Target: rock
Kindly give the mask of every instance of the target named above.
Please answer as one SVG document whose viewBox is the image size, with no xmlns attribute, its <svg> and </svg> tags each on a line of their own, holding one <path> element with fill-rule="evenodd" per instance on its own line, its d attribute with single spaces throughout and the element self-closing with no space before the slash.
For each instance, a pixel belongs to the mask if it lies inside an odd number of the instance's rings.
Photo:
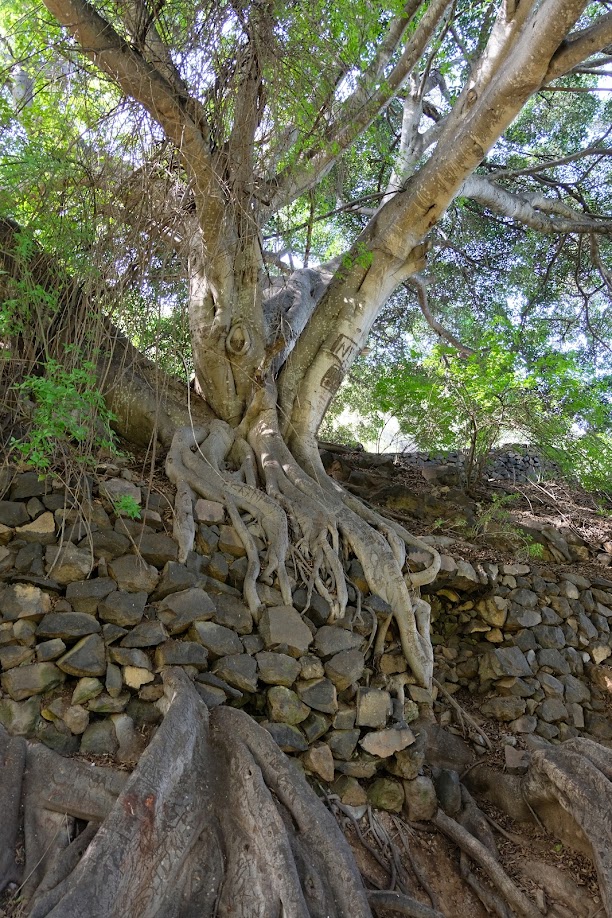
<svg viewBox="0 0 612 918">
<path fill-rule="evenodd" d="M 99 617 L 104 621 L 122 627 L 133 627 L 141 622 L 148 597 L 147 592 L 129 592 L 115 591 L 100 602 L 98 609 Z"/>
<path fill-rule="evenodd" d="M 354 707 L 343 702 L 339 702 L 338 710 L 334 716 L 332 722 L 334 729 L 352 729 L 355 725 L 356 712 Z"/>
<path fill-rule="evenodd" d="M 257 665 L 255 659 L 244 653 L 223 657 L 216 661 L 213 667 L 213 672 L 232 686 L 246 692 L 255 692 L 257 688 Z"/>
<path fill-rule="evenodd" d="M 535 731 L 537 724 L 537 718 L 532 715 L 525 714 L 510 722 L 509 727 L 512 733 L 519 734 L 521 733 L 530 734 Z"/>
<path fill-rule="evenodd" d="M 289 687 L 295 682 L 301 672 L 300 662 L 285 654 L 262 651 L 256 654 L 256 658 L 259 672 L 259 677 L 264 683 Z"/>
<path fill-rule="evenodd" d="M 79 581 L 87 578 L 91 572 L 93 565 L 93 559 L 90 551 L 76 547 L 70 542 L 65 542 L 61 547 L 47 546 L 45 554 L 45 559 L 47 572 L 59 585 L 66 585 L 74 581 Z"/>
<path fill-rule="evenodd" d="M 10 501 L 4 501 L 0 500 L 0 524 L 10 528 L 14 528 L 28 523 L 30 518 L 24 504 L 20 502 Z"/>
<path fill-rule="evenodd" d="M 310 743 L 314 742 L 325 734 L 328 730 L 330 726 L 330 718 L 319 712 L 311 711 L 308 717 L 301 725 L 301 729 Z"/>
<path fill-rule="evenodd" d="M 564 721 L 568 719 L 568 712 L 566 707 L 559 698 L 546 698 L 539 706 L 537 710 L 537 714 L 539 718 L 547 723 L 555 723 L 559 721 Z"/>
<path fill-rule="evenodd" d="M 217 532 L 212 530 L 209 526 L 200 524 L 197 528 L 196 535 L 196 547 L 199 554 L 205 557 L 211 557 L 217 549 L 219 541 L 219 537 Z"/>
<path fill-rule="evenodd" d="M 331 783 L 334 778 L 334 764 L 332 754 L 328 746 L 324 744 L 320 744 L 311 747 L 304 753 L 301 759 L 304 766 L 305 770 L 316 775 L 327 783 Z"/>
<path fill-rule="evenodd" d="M 307 599 L 307 591 L 303 589 L 298 589 L 293 594 L 293 604 L 298 611 L 302 613 L 314 623 L 316 627 L 320 627 L 326 624 L 331 613 L 331 608 L 328 602 L 317 593 L 313 592 L 310 599 L 310 605 L 306 609 Z"/>
<path fill-rule="evenodd" d="M 109 572 L 117 583 L 119 590 L 137 593 L 141 592 L 150 593 L 155 589 L 159 579 L 159 574 L 155 567 L 147 563 L 135 555 L 125 555 L 121 557 L 112 559 L 108 565 Z"/>
<path fill-rule="evenodd" d="M 612 655 L 612 651 L 609 646 L 601 644 L 597 644 L 589 647 L 589 652 L 594 663 L 599 664 L 610 657 Z"/>
<path fill-rule="evenodd" d="M 108 647 L 114 642 L 128 634 L 127 629 L 109 623 L 105 623 L 102 628 L 103 639 Z"/>
<path fill-rule="evenodd" d="M 401 782 L 392 778 L 382 777 L 375 780 L 370 786 L 367 791 L 367 798 L 369 803 L 376 808 L 391 812 L 400 812 L 405 802 L 405 794 Z"/>
<path fill-rule="evenodd" d="M 34 696 L 22 701 L 17 701 L 7 698 L 0 698 L 0 723 L 13 736 L 32 736 L 40 717 L 40 700 Z"/>
<path fill-rule="evenodd" d="M 64 641 L 59 638 L 55 638 L 41 643 L 36 646 L 36 654 L 37 662 L 46 662 L 55 660 L 65 652 L 66 648 Z"/>
<path fill-rule="evenodd" d="M 508 603 L 506 599 L 500 596 L 495 595 L 479 602 L 476 607 L 479 615 L 486 623 L 497 628 L 503 628 L 505 624 L 508 613 Z"/>
<path fill-rule="evenodd" d="M 308 744 L 298 728 L 289 724 L 262 722 L 261 726 L 263 726 L 270 734 L 282 751 L 288 753 L 298 753 L 307 751 Z"/>
<path fill-rule="evenodd" d="M 197 581 L 197 576 L 183 565 L 173 561 L 168 561 L 164 566 L 160 580 L 156 589 L 152 597 L 155 601 L 163 599 L 171 593 L 181 592 L 189 589 L 195 586 Z"/>
<path fill-rule="evenodd" d="M 481 714 L 485 717 L 489 717 L 499 721 L 506 722 L 513 721 L 525 713 L 526 708 L 526 704 L 525 700 L 517 697 L 507 696 L 509 697 L 495 697 L 487 701 L 480 706 Z"/>
<path fill-rule="evenodd" d="M 77 612 L 93 615 L 97 612 L 98 604 L 116 589 L 117 585 L 113 579 L 106 577 L 99 577 L 90 580 L 80 581 L 69 583 L 66 590 L 66 598 L 70 603 L 73 609 Z"/>
<path fill-rule="evenodd" d="M 142 686 L 153 681 L 155 677 L 153 673 L 146 669 L 128 666 L 123 669 L 123 681 L 128 687 L 137 690 Z"/>
<path fill-rule="evenodd" d="M 374 689 L 359 687 L 357 695 L 357 711 L 356 722 L 358 726 L 380 727 L 384 727 L 392 711 L 391 698 L 389 692 L 379 689 Z"/>
<path fill-rule="evenodd" d="M 30 543 L 37 543 L 41 545 L 52 545 L 56 543 L 55 532 L 55 521 L 53 513 L 47 511 L 31 522 L 16 528 L 16 537 Z"/>
<path fill-rule="evenodd" d="M 3 621 L 15 621 L 21 619 L 33 619 L 38 620 L 50 611 L 51 603 L 49 595 L 36 586 L 25 583 L 18 583 L 11 586 L 0 587 L 0 616 Z"/>
<path fill-rule="evenodd" d="M 411 781 L 404 781 L 403 786 L 405 797 L 404 809 L 410 822 L 427 821 L 433 818 L 437 809 L 437 800 L 434 785 L 430 778 L 423 776 L 419 776 Z"/>
<path fill-rule="evenodd" d="M 274 686 L 267 690 L 267 707 L 269 719 L 274 722 L 288 723 L 294 725 L 299 724 L 307 718 L 310 712 L 309 707 L 301 702 L 297 694 L 286 687 L 282 686 Z"/>
<path fill-rule="evenodd" d="M 219 550 L 236 558 L 246 555 L 246 551 L 240 538 L 233 526 L 223 525 L 219 527 Z"/>
<path fill-rule="evenodd" d="M 120 666 L 133 666 L 148 669 L 152 669 L 152 665 L 146 654 L 141 650 L 137 648 L 115 647 L 110 648 L 109 654 L 112 661 Z"/>
<path fill-rule="evenodd" d="M 361 645 L 362 639 L 359 635 L 337 626 L 326 626 L 319 628 L 315 637 L 315 652 L 323 659 L 333 656 L 343 651 L 351 650 Z"/>
<path fill-rule="evenodd" d="M 364 655 L 358 650 L 354 649 L 340 652 L 327 661 L 325 665 L 325 673 L 330 680 L 335 684 L 338 691 L 340 692 L 347 688 L 352 684 L 358 682 L 363 673 L 365 665 Z"/>
<path fill-rule="evenodd" d="M 57 660 L 57 665 L 62 671 L 72 675 L 82 677 L 86 676 L 93 677 L 103 676 L 106 672 L 106 648 L 100 634 L 91 634 L 83 638 L 70 650 Z"/>
<path fill-rule="evenodd" d="M 325 674 L 324 667 L 320 659 L 313 654 L 306 654 L 299 658 L 300 670 L 300 675 L 303 680 L 307 681 L 309 680 L 323 678 Z"/>
<path fill-rule="evenodd" d="M 138 549 L 144 560 L 157 568 L 163 568 L 168 562 L 177 562 L 178 552 L 178 545 L 171 537 L 161 533 L 153 533 L 144 535 L 137 540 Z"/>
<path fill-rule="evenodd" d="M 375 776 L 381 764 L 381 760 L 371 756 L 364 752 L 358 754 L 349 761 L 344 762 L 335 760 L 335 769 L 342 774 L 360 779 L 368 779 Z"/>
<path fill-rule="evenodd" d="M 238 598 L 222 595 L 217 595 L 214 599 L 214 609 L 213 620 L 218 624 L 229 628 L 241 636 L 251 634 L 253 627 L 253 618 L 247 606 Z"/>
<path fill-rule="evenodd" d="M 526 773 L 529 766 L 530 756 L 525 750 L 514 748 L 505 744 L 504 749 L 505 772 L 514 775 Z"/>
<path fill-rule="evenodd" d="M 101 631 L 101 627 L 98 621 L 92 615 L 78 612 L 53 612 L 45 616 L 39 624 L 36 631 L 37 637 L 42 638 L 58 638 L 64 640 L 72 641 Z"/>
<path fill-rule="evenodd" d="M 461 786 L 458 772 L 452 769 L 443 769 L 433 769 L 432 773 L 432 777 L 436 792 L 438 802 L 446 814 L 454 819 L 462 809 Z"/>
<path fill-rule="evenodd" d="M 395 753 L 394 757 L 385 763 L 386 768 L 390 773 L 402 778 L 409 780 L 415 779 L 422 769 L 425 761 L 424 741 L 419 737 L 418 741 L 407 747 Z"/>
<path fill-rule="evenodd" d="M 210 596 L 204 590 L 197 588 L 191 588 L 185 591 L 175 592 L 168 595 L 158 604 L 157 617 L 165 626 L 171 635 L 177 635 L 187 630 L 194 622 L 211 620 L 215 613 L 215 606 Z"/>
<path fill-rule="evenodd" d="M 355 807 L 364 806 L 367 802 L 367 796 L 365 791 L 358 782 L 356 778 L 345 775 L 341 775 L 334 783 L 332 787 L 332 791 L 337 794 L 343 804 L 347 806 Z"/>
<path fill-rule="evenodd" d="M 212 621 L 201 621 L 194 624 L 191 628 L 189 634 L 193 641 L 197 641 L 207 649 L 211 659 L 234 654 L 239 654 L 243 652 L 243 645 L 238 636 L 231 630 Z"/>
<path fill-rule="evenodd" d="M 133 697 L 128 703 L 125 712 L 134 722 L 138 727 L 154 725 L 158 723 L 162 718 L 161 712 L 155 704 L 143 701 Z"/>
<path fill-rule="evenodd" d="M 142 502 L 142 494 L 141 489 L 130 482 L 120 478 L 113 478 L 99 483 L 99 491 L 101 496 L 113 503 L 120 501 L 122 497 L 129 497 L 139 506 Z"/>
<path fill-rule="evenodd" d="M 539 681 L 542 688 L 548 697 L 553 697 L 562 698 L 564 694 L 564 685 L 559 679 L 545 672 L 541 672 L 539 675 Z"/>
<path fill-rule="evenodd" d="M 568 675 L 570 671 L 569 663 L 557 649 L 542 649 L 537 654 L 537 659 L 539 667 L 550 669 L 555 675 Z"/>
<path fill-rule="evenodd" d="M 405 727 L 403 728 L 394 727 L 376 731 L 368 732 L 360 742 L 361 747 L 371 754 L 381 758 L 388 758 L 395 753 L 404 749 L 415 742 L 415 736 L 409 728 Z"/>
<path fill-rule="evenodd" d="M 124 535 L 116 532 L 110 528 L 105 528 L 94 532 L 82 539 L 79 545 L 80 549 L 87 550 L 91 547 L 95 558 L 104 558 L 107 562 L 124 555 L 130 550 L 130 540 Z"/>
<path fill-rule="evenodd" d="M 199 523 L 216 524 L 223 523 L 225 515 L 225 509 L 222 503 L 214 501 L 202 499 L 198 499 L 195 503 L 194 512 L 195 521 Z"/>
<path fill-rule="evenodd" d="M 11 669 L 0 677 L 2 688 L 14 701 L 21 701 L 35 695 L 41 694 L 55 688 L 62 683 L 65 677 L 63 672 L 53 663 L 36 663 Z"/>
<path fill-rule="evenodd" d="M 544 649 L 562 649 L 565 645 L 565 637 L 563 631 L 560 627 L 545 625 L 538 625 L 533 630 L 534 635 L 539 645 Z"/>
<path fill-rule="evenodd" d="M 161 643 L 167 639 L 168 634 L 161 622 L 155 621 L 144 621 L 131 630 L 121 641 L 121 646 L 128 648 L 138 648 L 155 646 Z"/>
<path fill-rule="evenodd" d="M 130 699 L 129 693 L 121 694 L 115 697 L 105 693 L 102 693 L 89 701 L 86 708 L 93 713 L 104 714 L 109 714 L 120 713 L 124 710 Z"/>
<path fill-rule="evenodd" d="M 105 687 L 108 694 L 113 698 L 119 697 L 124 687 L 122 671 L 115 663 L 108 663 L 106 668 Z M 142 671 L 149 671 L 148 668 Z"/>
<path fill-rule="evenodd" d="M 144 737 L 136 731 L 134 723 L 131 717 L 124 713 L 112 714 L 110 718 L 113 724 L 119 747 L 116 755 L 120 762 L 129 764 L 136 763 L 144 750 L 146 743 Z"/>
<path fill-rule="evenodd" d="M 352 757 L 358 742 L 360 734 L 359 729 L 335 729 L 328 733 L 326 737 L 326 741 L 331 751 L 333 758 L 337 760 L 349 761 Z"/>
<path fill-rule="evenodd" d="M 585 711 L 585 725 L 587 731 L 599 740 L 612 740 L 612 721 L 605 715 L 594 712 Z"/>
<path fill-rule="evenodd" d="M 508 596 L 508 599 L 516 604 L 528 609 L 535 609 L 538 604 L 538 595 L 530 589 L 519 588 L 511 591 Z"/>
<path fill-rule="evenodd" d="M 481 657 L 479 667 L 480 680 L 493 679 L 506 676 L 530 677 L 534 674 L 524 654 L 517 646 L 498 648 Z"/>
<path fill-rule="evenodd" d="M 99 679 L 86 677 L 80 679 L 75 688 L 72 695 L 71 702 L 72 706 L 82 704 L 90 700 L 100 694 L 103 690 L 103 686 Z"/>
<path fill-rule="evenodd" d="M 80 705 L 69 705 L 63 713 L 63 720 L 66 725 L 73 735 L 81 735 L 86 729 L 89 724 L 90 717 L 88 712 Z"/>
<path fill-rule="evenodd" d="M 79 740 L 77 736 L 72 735 L 64 723 L 61 721 L 54 723 L 47 723 L 42 720 L 37 724 L 36 734 L 36 738 L 41 742 L 62 756 L 69 756 L 75 754 L 79 748 Z"/>
<path fill-rule="evenodd" d="M 80 749 L 82 754 L 101 755 L 115 755 L 119 746 L 113 722 L 109 719 L 103 719 L 89 724 L 82 737 Z"/>
<path fill-rule="evenodd" d="M 259 634 L 263 639 L 267 650 L 276 649 L 298 659 L 307 651 L 312 639 L 312 634 L 298 612 L 291 606 L 268 607 L 263 613 L 259 623 Z"/>
<path fill-rule="evenodd" d="M 0 669 L 6 671 L 21 664 L 30 663 L 34 656 L 34 652 L 29 646 L 15 645 L 10 645 L 0 648 Z"/>
<path fill-rule="evenodd" d="M 180 665 L 185 666 L 194 666 L 198 669 L 208 669 L 208 651 L 201 644 L 191 641 L 179 641 L 170 639 L 162 644 L 158 645 L 155 651 L 155 664 L 158 669 L 168 666 Z"/>
<path fill-rule="evenodd" d="M 322 713 L 333 714 L 337 711 L 338 706 L 336 688 L 330 680 L 325 678 L 317 680 L 299 681 L 296 685 L 296 691 L 301 700 L 311 708 Z"/>
</svg>

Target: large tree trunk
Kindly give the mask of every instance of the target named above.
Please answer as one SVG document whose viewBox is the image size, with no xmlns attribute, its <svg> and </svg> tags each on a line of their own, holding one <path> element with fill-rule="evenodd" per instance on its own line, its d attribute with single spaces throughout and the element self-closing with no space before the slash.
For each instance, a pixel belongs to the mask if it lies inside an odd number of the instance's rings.
<svg viewBox="0 0 612 918">
<path fill-rule="evenodd" d="M 182 670 L 168 670 L 164 675 L 168 710 L 162 724 L 132 775 L 64 759 L 40 745 L 29 746 L 21 739 L 10 740 L 0 727 L 3 797 L 8 795 L 0 841 L 4 880 L 17 877 L 11 864 L 17 840 L 19 801 L 23 802 L 26 858 L 24 888 L 29 918 L 114 918 L 118 916 L 172 918 L 239 916 L 246 918 L 369 918 L 371 914 L 361 880 L 349 847 L 331 814 L 318 799 L 294 764 L 280 751 L 267 732 L 244 713 L 225 707 L 209 712 Z M 77 835 L 74 819 L 88 824 Z"/>
</svg>

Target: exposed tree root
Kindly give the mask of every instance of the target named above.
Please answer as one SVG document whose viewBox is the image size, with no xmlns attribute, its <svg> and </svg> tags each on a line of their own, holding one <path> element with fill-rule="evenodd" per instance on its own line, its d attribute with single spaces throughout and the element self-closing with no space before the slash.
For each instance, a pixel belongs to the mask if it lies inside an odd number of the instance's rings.
<svg viewBox="0 0 612 918">
<path fill-rule="evenodd" d="M 409 916 L 409 918 L 444 918 L 441 912 L 428 907 L 410 897 L 398 892 L 392 891 L 380 891 L 376 890 L 368 892 L 368 900 L 371 906 L 376 910 L 379 908 L 384 909 L 391 909 L 400 915 Z"/>
<path fill-rule="evenodd" d="M 209 721 L 207 709 L 182 671 L 168 670 L 164 677 L 169 707 L 166 717 L 132 775 L 64 759 L 39 744 L 27 748 L 27 780 L 21 797 L 25 807 L 27 861 L 39 857 L 23 890 L 30 918 L 116 918 L 119 914 L 137 918 L 153 915 L 175 918 L 239 916 L 246 918 L 324 918 L 371 918 L 364 888 L 349 848 L 332 815 L 327 811 L 290 760 L 280 751 L 267 732 L 241 711 L 217 707 Z M 84 833 L 59 841 L 57 826 L 70 826 L 76 817 L 90 823 Z M 14 853 L 15 832 L 3 839 L 2 857 Z M 28 821 L 35 814 L 41 836 L 36 840 L 28 830 Z M 4 757 L 12 741 L 0 730 L 0 752 Z M 17 789 L 22 775 L 17 775 L 6 786 Z"/>
</svg>

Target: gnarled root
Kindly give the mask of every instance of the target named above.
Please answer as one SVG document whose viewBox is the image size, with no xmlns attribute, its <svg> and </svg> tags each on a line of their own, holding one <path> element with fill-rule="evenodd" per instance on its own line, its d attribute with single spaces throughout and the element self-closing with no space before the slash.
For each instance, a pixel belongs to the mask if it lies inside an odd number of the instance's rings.
<svg viewBox="0 0 612 918">
<path fill-rule="evenodd" d="M 286 565 L 291 536 L 295 578 L 304 580 L 309 601 L 314 589 L 328 601 L 331 610 L 330 621 L 344 616 L 348 601 L 347 580 L 343 562 L 352 554 L 361 562 L 370 590 L 390 605 L 402 650 L 418 683 L 430 688 L 433 674 L 433 654 L 430 637 L 430 606 L 419 597 L 419 585 L 433 579 L 439 567 L 439 557 L 435 551 L 332 485 L 323 471 L 323 477 L 309 475 L 296 460 L 280 435 L 274 392 L 264 390 L 237 431 L 219 420 L 199 429 L 182 428 L 175 436 L 165 464 L 168 476 L 177 486 L 177 534 L 183 559 L 193 544 L 194 528 L 185 517 L 185 495 L 191 493 L 224 503 L 249 559 L 243 594 L 255 619 L 261 612 L 256 580 L 270 584 L 275 574 L 285 604 L 292 603 L 291 586 Z M 430 552 L 432 561 L 426 572 L 402 574 L 406 556 L 406 545 L 416 544 Z M 255 543 L 241 514 L 248 514 L 257 521 L 266 538 L 266 556 L 260 561 Z M 228 456 L 240 467 L 237 473 L 225 468 Z M 257 471 L 263 486 L 257 487 Z"/>
<path fill-rule="evenodd" d="M 46 813 L 66 823 L 75 817 L 89 821 L 90 827 L 73 841 L 67 839 L 63 854 L 42 870 L 34 870 L 35 881 L 28 891 L 28 918 L 115 918 L 120 915 L 142 918 L 155 914 L 172 918 L 241 916 L 251 918 L 287 915 L 297 918 L 372 918 L 365 891 L 349 848 L 336 823 L 290 760 L 280 751 L 268 733 L 241 711 L 219 707 L 210 715 L 183 671 L 169 669 L 164 675 L 166 695 L 170 703 L 166 717 L 131 776 L 65 759 L 38 745 L 28 747 L 28 780 L 24 793 L 26 814 L 35 809 L 42 825 Z M 9 741 L 5 734 L 0 735 L 0 755 L 4 755 Z M 40 844 L 53 846 L 47 832 Z"/>
</svg>

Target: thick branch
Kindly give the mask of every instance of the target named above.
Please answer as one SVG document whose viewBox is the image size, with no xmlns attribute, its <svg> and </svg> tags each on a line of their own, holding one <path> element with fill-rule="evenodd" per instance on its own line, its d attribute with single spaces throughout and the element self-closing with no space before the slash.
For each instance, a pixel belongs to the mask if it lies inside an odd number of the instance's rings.
<svg viewBox="0 0 612 918">
<path fill-rule="evenodd" d="M 590 27 L 570 35 L 561 45 L 551 61 L 544 80 L 546 84 L 563 75 L 595 53 L 602 50 L 612 43 L 612 13 L 607 13 L 594 22 Z"/>
</svg>

